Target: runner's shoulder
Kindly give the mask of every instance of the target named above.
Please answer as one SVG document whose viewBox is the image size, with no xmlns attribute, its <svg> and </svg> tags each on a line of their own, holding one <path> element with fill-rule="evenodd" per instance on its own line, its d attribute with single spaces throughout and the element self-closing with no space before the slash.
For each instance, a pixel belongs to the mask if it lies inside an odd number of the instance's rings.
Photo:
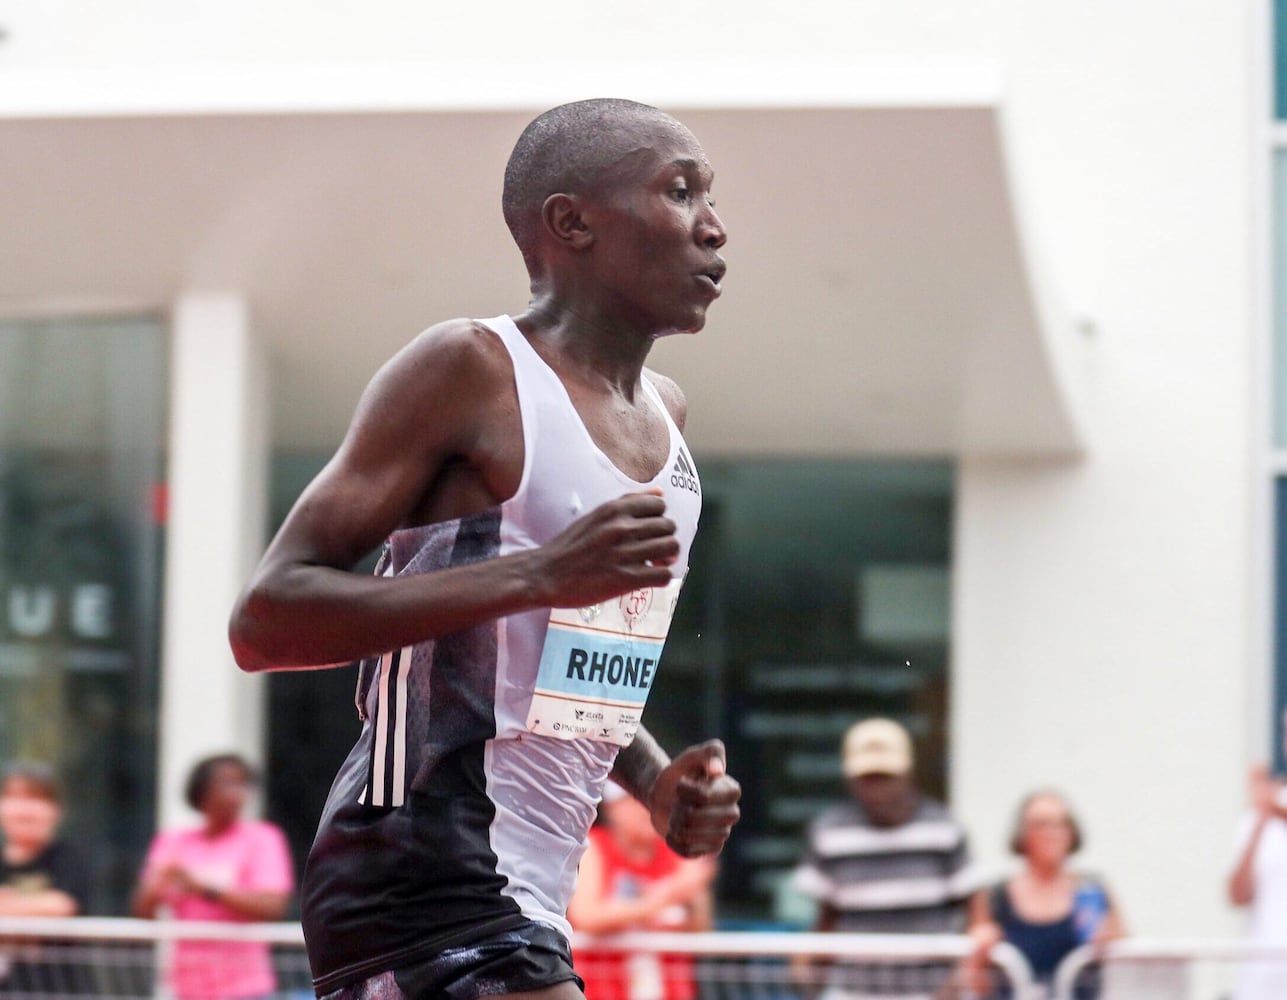
<svg viewBox="0 0 1287 1000">
<path fill-rule="evenodd" d="M 512 377 L 509 356 L 497 334 L 481 321 L 465 318 L 456 318 L 437 323 L 418 334 L 393 360 L 418 370 L 430 365 L 438 377 L 463 378 Z"/>
<path fill-rule="evenodd" d="M 378 429 L 381 439 L 438 440 L 443 435 L 450 437 L 486 415 L 491 404 L 513 385 L 512 365 L 502 342 L 485 325 L 469 319 L 455 319 L 436 324 L 417 335 L 382 366 L 364 393 L 355 421 L 355 430 Z"/>
</svg>

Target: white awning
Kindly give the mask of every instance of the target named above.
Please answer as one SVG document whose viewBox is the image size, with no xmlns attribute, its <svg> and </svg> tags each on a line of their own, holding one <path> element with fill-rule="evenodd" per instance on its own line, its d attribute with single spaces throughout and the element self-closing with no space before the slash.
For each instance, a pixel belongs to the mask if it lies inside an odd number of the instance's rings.
<svg viewBox="0 0 1287 1000">
<path fill-rule="evenodd" d="M 726 288 L 702 334 L 659 343 L 651 364 L 679 380 L 690 398 L 690 441 L 700 454 L 1065 456 L 1084 451 L 1081 354 L 1084 341 L 1051 294 L 1016 184 L 1002 119 L 1001 88 L 989 73 L 743 67 L 717 86 L 632 93 L 676 112 L 701 139 L 716 170 L 716 197 L 730 234 Z M 474 102 L 385 78 L 345 104 L 343 82 L 277 71 L 272 81 L 238 81 L 233 100 L 212 81 L 152 79 L 88 81 L 53 100 L 0 101 L 0 315 L 163 310 L 186 290 L 242 291 L 274 360 L 274 440 L 286 448 L 331 448 L 338 442 L 361 388 L 385 358 L 422 328 L 442 318 L 522 310 L 527 282 L 500 216 L 503 161 L 533 111 L 586 94 L 561 83 L 530 90 L 481 88 Z M 625 93 L 609 80 L 594 92 Z"/>
</svg>

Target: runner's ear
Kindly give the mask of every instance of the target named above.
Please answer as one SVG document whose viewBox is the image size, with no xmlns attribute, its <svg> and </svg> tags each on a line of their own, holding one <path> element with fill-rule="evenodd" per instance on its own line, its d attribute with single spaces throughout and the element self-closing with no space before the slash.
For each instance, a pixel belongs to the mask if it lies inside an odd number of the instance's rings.
<svg viewBox="0 0 1287 1000">
<path fill-rule="evenodd" d="M 588 248 L 594 241 L 594 237 L 582 214 L 580 201 L 575 196 L 559 193 L 548 196 L 542 206 L 541 216 L 544 227 L 557 244 L 573 251 L 580 251 Z"/>
</svg>

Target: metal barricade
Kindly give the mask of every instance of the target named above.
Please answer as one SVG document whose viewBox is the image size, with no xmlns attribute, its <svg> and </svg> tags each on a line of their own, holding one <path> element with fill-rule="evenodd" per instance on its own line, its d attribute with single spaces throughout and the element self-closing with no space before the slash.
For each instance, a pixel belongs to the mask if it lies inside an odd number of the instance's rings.
<svg viewBox="0 0 1287 1000">
<path fill-rule="evenodd" d="M 251 968 L 268 968 L 269 995 L 286 1000 L 304 1000 L 313 994 L 300 926 L 294 923 L 244 924 L 93 918 L 0 918 L 0 1000 L 57 1000 L 63 998 L 114 1000 L 168 1000 L 188 993 L 195 996 L 218 996 L 221 984 Z"/>
<path fill-rule="evenodd" d="M 1057 969 L 1052 992 L 1053 1000 L 1229 1000 L 1240 995 L 1254 998 L 1287 997 L 1287 946 L 1267 947 L 1245 943 L 1204 940 L 1153 941 L 1125 939 L 1098 949 L 1087 945 L 1069 954 Z"/>
<path fill-rule="evenodd" d="M 968 1000 L 985 995 L 1030 1000 L 1033 982 L 1025 960 L 1013 947 L 1003 944 L 995 947 L 981 983 L 962 966 L 973 945 L 965 936 L 877 935 L 761 932 L 664 933 L 647 932 L 595 938 L 575 934 L 572 942 L 578 973 L 587 981 L 586 1000 Z"/>
<path fill-rule="evenodd" d="M 963 960 L 971 953 L 970 939 L 958 936 L 867 935 L 768 932 L 648 933 L 593 937 L 575 934 L 572 942 L 578 974 L 587 980 L 587 1000 L 971 1000 L 980 996 L 1032 999 L 1032 981 L 1025 961 L 1010 945 L 998 945 L 982 978 L 967 973 Z M 218 976 L 239 971 L 255 953 L 270 962 L 273 984 L 267 995 L 277 1000 L 305 1000 L 313 995 L 299 924 L 234 924 L 87 918 L 59 919 L 0 918 L 0 984 L 0 1000 L 55 1000 L 66 997 L 112 1000 L 167 1000 L 220 995 Z M 195 979 L 193 960 L 207 978 Z"/>
</svg>

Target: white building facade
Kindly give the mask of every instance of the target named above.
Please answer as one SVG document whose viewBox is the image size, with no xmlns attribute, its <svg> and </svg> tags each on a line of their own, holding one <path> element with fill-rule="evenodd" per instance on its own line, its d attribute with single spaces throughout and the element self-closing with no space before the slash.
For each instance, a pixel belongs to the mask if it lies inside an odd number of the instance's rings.
<svg viewBox="0 0 1287 1000">
<path fill-rule="evenodd" d="M 276 734 L 263 679 L 240 676 L 223 640 L 227 611 L 266 537 L 270 455 L 333 449 L 365 381 L 396 347 L 433 320 L 522 309 L 525 280 L 499 216 L 500 175 L 509 146 L 532 114 L 565 99 L 628 95 L 676 112 L 706 144 L 730 237 L 728 290 L 698 339 L 659 345 L 654 362 L 686 387 L 696 459 L 728 463 L 731 494 L 742 462 L 926 463 L 948 470 L 950 543 L 938 578 L 931 555 L 909 555 L 903 575 L 867 566 L 865 631 L 886 658 L 943 644 L 946 678 L 919 745 L 936 748 L 946 790 L 980 857 L 1000 870 L 1011 813 L 1025 791 L 1053 784 L 1070 794 L 1090 835 L 1086 862 L 1113 885 L 1133 930 L 1153 936 L 1225 934 L 1236 927 L 1222 891 L 1247 768 L 1278 742 L 1275 488 L 1284 461 L 1273 417 L 1287 404 L 1275 342 L 1274 148 L 1273 12 L 1268 1 L 942 0 L 708 4 L 697 10 L 592 4 L 247 3 L 177 5 L 156 0 L 11 0 L 0 8 L 0 347 L 28 359 L 52 327 L 110 321 L 152 324 L 155 339 L 131 372 L 150 371 L 157 456 L 141 460 L 139 482 L 167 485 L 131 593 L 155 587 L 160 611 L 134 659 L 156 659 L 158 725 L 116 734 L 155 744 L 153 800 L 163 821 L 176 820 L 180 777 L 199 754 L 234 746 L 263 761 Z M 34 380 L 0 354 L 0 420 L 6 449 L 59 447 L 69 423 L 53 375 Z M 880 631 L 877 591 L 931 604 L 942 592 L 942 628 Z M 19 630 L 7 636 L 6 692 L 30 691 L 37 682 Z M 10 609 L 40 609 L 40 582 L 6 566 Z M 16 715 L 0 751 L 63 753 L 66 745 L 17 735 Z M 737 691 L 705 692 L 733 727 Z M 846 664 L 842 654 L 804 652 L 799 667 Z"/>
</svg>

